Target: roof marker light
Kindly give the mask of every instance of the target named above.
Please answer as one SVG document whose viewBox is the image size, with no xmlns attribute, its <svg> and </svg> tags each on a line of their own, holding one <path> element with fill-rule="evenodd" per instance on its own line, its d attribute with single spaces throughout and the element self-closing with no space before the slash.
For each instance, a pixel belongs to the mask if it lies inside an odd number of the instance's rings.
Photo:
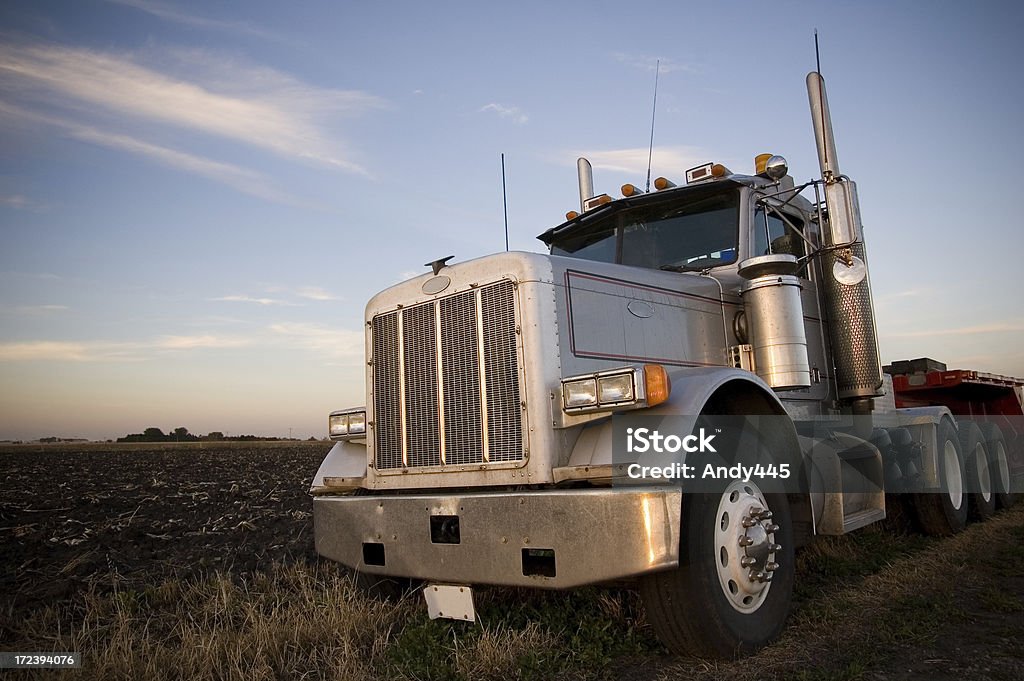
<svg viewBox="0 0 1024 681">
<path fill-rule="evenodd" d="M 601 206 L 612 201 L 612 197 L 606 194 L 602 194 L 586 200 L 584 204 L 584 211 L 588 211 Z"/>
<path fill-rule="evenodd" d="M 686 173 L 686 180 L 687 184 L 703 181 L 712 178 L 713 163 L 706 163 L 687 170 Z"/>
<path fill-rule="evenodd" d="M 639 195 L 645 193 L 634 185 L 629 183 L 622 185 L 621 192 L 624 197 L 630 197 Z"/>
<path fill-rule="evenodd" d="M 655 188 L 660 191 L 666 189 L 676 187 L 676 184 L 664 177 L 657 177 L 654 183 Z"/>
<path fill-rule="evenodd" d="M 757 155 L 754 160 L 755 162 L 755 174 L 760 175 L 765 173 L 768 160 L 773 156 L 769 153 L 763 153 Z"/>
</svg>

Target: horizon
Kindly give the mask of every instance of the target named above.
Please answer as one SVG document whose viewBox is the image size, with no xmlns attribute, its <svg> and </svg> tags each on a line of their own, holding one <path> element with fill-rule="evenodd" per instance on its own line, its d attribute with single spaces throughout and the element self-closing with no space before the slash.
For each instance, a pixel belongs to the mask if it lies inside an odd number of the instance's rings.
<svg viewBox="0 0 1024 681">
<path fill-rule="evenodd" d="M 1013 3 L 825 6 L 793 0 L 771 10 L 753 1 L 665 8 L 620 19 L 616 4 L 489 6 L 463 2 L 439 8 L 408 2 L 373 7 L 311 1 L 298 9 L 262 0 L 237 8 L 153 0 L 9 1 L 0 8 L 0 187 L 0 441 L 74 436 L 102 442 L 160 422 L 261 436 L 325 437 L 329 412 L 365 403 L 363 305 L 374 293 L 426 270 L 422 264 L 454 252 L 458 263 L 505 249 L 501 154 L 505 155 L 510 250 L 545 252 L 536 237 L 578 206 L 576 157 L 591 159 L 596 191 L 616 195 L 623 182 L 644 186 L 656 70 L 659 62 L 652 173 L 680 181 L 686 169 L 712 160 L 747 174 L 759 152 L 782 154 L 798 184 L 819 173 L 803 77 L 815 67 L 814 30 L 818 35 L 841 169 L 858 183 L 883 364 L 920 357 L 995 374 L 1024 376 L 1024 310 L 1018 298 L 1018 255 L 1024 242 L 1014 193 L 1006 187 L 1024 156 L 1024 137 L 1017 130 L 1024 86 L 1016 71 L 1024 56 L 1017 32 L 1024 23 L 1024 8 Z"/>
</svg>

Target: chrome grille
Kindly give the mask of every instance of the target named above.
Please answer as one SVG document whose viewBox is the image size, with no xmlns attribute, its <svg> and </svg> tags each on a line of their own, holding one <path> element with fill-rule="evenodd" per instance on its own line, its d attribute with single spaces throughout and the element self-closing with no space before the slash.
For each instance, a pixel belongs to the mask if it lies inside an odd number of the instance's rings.
<svg viewBox="0 0 1024 681">
<path fill-rule="evenodd" d="M 514 287 L 508 280 L 375 317 L 372 324 L 375 448 L 376 468 L 381 469 L 517 461 L 523 457 L 522 418 L 515 320 Z"/>
<path fill-rule="evenodd" d="M 402 427 L 397 408 L 390 411 L 381 409 L 381 405 L 400 405 L 402 401 L 400 393 L 401 383 L 399 379 L 400 375 L 399 343 L 395 342 L 398 337 L 398 318 L 397 314 L 379 316 L 373 320 L 373 344 L 375 417 L 377 467 L 382 468 L 393 468 L 402 466 L 403 454 L 401 445 Z"/>
</svg>

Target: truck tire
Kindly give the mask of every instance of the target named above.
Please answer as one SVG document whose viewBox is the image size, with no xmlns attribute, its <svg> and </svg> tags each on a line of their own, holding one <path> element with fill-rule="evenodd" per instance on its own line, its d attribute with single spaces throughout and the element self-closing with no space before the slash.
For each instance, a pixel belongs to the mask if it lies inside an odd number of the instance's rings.
<svg viewBox="0 0 1024 681">
<path fill-rule="evenodd" d="M 1010 492 L 1011 480 L 1007 450 L 1004 436 L 999 428 L 995 423 L 987 422 L 982 422 L 978 424 L 991 457 L 990 461 L 997 508 L 1009 508 L 1016 500 L 1016 495 Z"/>
<path fill-rule="evenodd" d="M 995 512 L 996 502 L 990 463 L 991 457 L 980 429 L 974 421 L 964 420 L 958 422 L 959 428 L 958 435 L 965 462 L 966 474 L 966 490 L 968 494 L 968 502 L 969 518 L 975 520 L 983 520 L 989 517 Z"/>
<path fill-rule="evenodd" d="M 939 489 L 914 494 L 913 504 L 919 525 L 925 534 L 931 536 L 948 536 L 961 531 L 966 525 L 968 513 L 968 501 L 965 489 L 966 474 L 963 457 L 957 433 L 951 422 L 943 417 L 938 426 L 936 435 L 937 441 Z"/>
<path fill-rule="evenodd" d="M 724 659 L 748 654 L 767 644 L 781 633 L 789 611 L 795 572 L 793 530 L 788 503 L 785 494 L 764 494 L 753 482 L 733 481 L 720 493 L 684 495 L 681 528 L 680 563 L 677 569 L 645 576 L 640 582 L 640 593 L 650 622 L 660 640 L 675 654 Z"/>
</svg>

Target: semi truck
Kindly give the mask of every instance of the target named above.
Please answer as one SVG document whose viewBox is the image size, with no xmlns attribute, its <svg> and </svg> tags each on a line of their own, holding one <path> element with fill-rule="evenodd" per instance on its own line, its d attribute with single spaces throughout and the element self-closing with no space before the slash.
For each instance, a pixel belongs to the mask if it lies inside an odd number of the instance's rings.
<svg viewBox="0 0 1024 681">
<path fill-rule="evenodd" d="M 590 162 L 578 160 L 580 210 L 539 236 L 549 253 L 504 252 L 454 264 L 447 257 L 428 264 L 430 271 L 374 295 L 365 308 L 365 405 L 330 413 L 329 436 L 336 441 L 312 480 L 315 544 L 319 554 L 352 568 L 360 584 L 379 591 L 412 587 L 422 591 L 431 616 L 474 620 L 473 587 L 482 584 L 556 589 L 624 583 L 636 586 L 657 637 L 674 653 L 723 658 L 749 653 L 773 640 L 785 626 L 795 577 L 795 551 L 818 536 L 846 534 L 885 519 L 888 504 L 906 503 L 924 533 L 948 536 L 1012 503 L 1024 480 L 1021 379 L 947 367 L 928 358 L 881 364 L 856 183 L 840 171 L 823 77 L 812 71 L 806 81 L 821 177 L 797 186 L 782 155 L 759 154 L 750 174 L 735 173 L 717 162 L 688 169 L 678 183 L 659 176 L 651 192 L 624 184 L 621 199 L 595 193 Z"/>
</svg>

